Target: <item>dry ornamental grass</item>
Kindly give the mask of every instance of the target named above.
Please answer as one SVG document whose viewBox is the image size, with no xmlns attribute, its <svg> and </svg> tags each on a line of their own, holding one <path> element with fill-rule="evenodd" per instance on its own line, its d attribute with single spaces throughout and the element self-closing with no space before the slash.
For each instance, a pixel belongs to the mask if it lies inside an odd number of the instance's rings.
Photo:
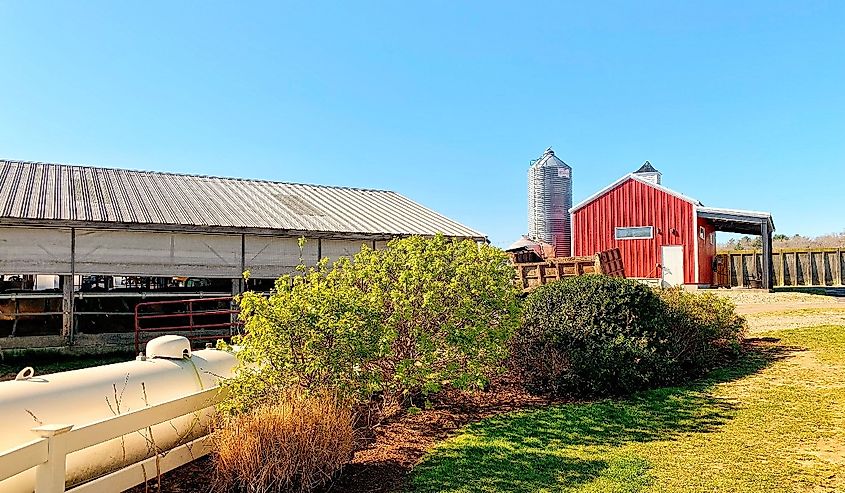
<svg viewBox="0 0 845 493">
<path fill-rule="evenodd" d="M 306 492 L 328 483 L 336 472 L 351 459 L 354 447 L 353 416 L 349 406 L 333 394 L 324 393 L 307 397 L 295 392 L 291 392 L 270 403 L 264 404 L 246 413 L 226 419 L 214 434 L 215 452 L 213 458 L 216 472 L 215 491 L 242 491 L 253 493 L 286 492 Z"/>
</svg>

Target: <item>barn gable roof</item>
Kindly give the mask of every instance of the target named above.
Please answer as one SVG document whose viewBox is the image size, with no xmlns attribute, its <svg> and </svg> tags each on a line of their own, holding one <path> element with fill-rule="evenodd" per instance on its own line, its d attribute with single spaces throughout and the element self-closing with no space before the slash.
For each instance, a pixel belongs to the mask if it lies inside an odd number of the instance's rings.
<svg viewBox="0 0 845 493">
<path fill-rule="evenodd" d="M 636 173 L 629 173 L 587 198 L 570 209 L 569 212 L 573 213 L 582 208 L 588 205 L 594 201 L 630 180 L 634 180 L 638 182 L 679 198 L 696 206 L 703 206 L 701 202 L 695 199 L 658 184 L 651 182 L 636 175 Z"/>
<path fill-rule="evenodd" d="M 0 224 L 60 224 L 101 227 L 131 227 L 148 229 L 187 230 L 214 232 L 248 231 L 290 234 L 314 233 L 318 236 L 377 237 L 443 234 L 447 236 L 486 240 L 484 235 L 392 191 L 285 183 L 272 181 L 93 167 L 61 164 L 0 160 Z"/>
</svg>

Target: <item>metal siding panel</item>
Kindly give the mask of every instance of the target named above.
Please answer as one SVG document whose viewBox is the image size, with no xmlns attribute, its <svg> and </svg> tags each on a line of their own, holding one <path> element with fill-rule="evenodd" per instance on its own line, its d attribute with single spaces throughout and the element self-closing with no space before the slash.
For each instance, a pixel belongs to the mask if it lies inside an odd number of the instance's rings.
<svg viewBox="0 0 845 493">
<path fill-rule="evenodd" d="M 692 204 L 656 188 L 629 179 L 574 213 L 574 233 L 577 239 L 575 250 L 575 255 L 590 255 L 602 250 L 617 247 L 621 250 L 626 277 L 660 279 L 660 272 L 658 267 L 661 245 L 684 245 L 685 257 L 684 277 L 686 282 L 694 282 L 694 255 L 693 246 L 694 232 L 691 227 Z M 634 226 L 654 226 L 654 239 L 630 240 L 614 240 L 615 227 L 629 227 Z M 672 233 L 672 228 L 677 229 L 677 235 Z"/>
<path fill-rule="evenodd" d="M 0 227 L 0 274 L 71 274 L 71 229 L 44 228 L 9 227 Z"/>
<path fill-rule="evenodd" d="M 77 255 L 76 270 L 79 274 L 172 276 L 240 278 L 241 244 L 240 235 L 214 235 L 77 229 L 76 250 Z"/>
</svg>

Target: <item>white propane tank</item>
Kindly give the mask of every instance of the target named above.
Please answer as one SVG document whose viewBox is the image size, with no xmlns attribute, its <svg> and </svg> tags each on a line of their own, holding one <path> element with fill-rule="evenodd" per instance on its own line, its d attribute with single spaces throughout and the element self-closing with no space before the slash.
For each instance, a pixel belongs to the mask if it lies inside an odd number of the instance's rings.
<svg viewBox="0 0 845 493">
<path fill-rule="evenodd" d="M 0 451 L 11 449 L 39 437 L 31 429 L 41 425 L 60 424 L 79 426 L 188 395 L 217 385 L 221 378 L 231 378 L 236 364 L 235 356 L 225 351 L 207 349 L 191 352 L 188 340 L 178 336 L 162 336 L 147 343 L 149 358 L 41 376 L 36 375 L 28 377 L 23 371 L 20 380 L 0 382 Z M 153 449 L 165 450 L 206 433 L 211 413 L 209 409 L 152 426 L 152 441 L 146 429 L 69 454 L 67 461 L 67 480 L 70 487 L 153 456 Z M 0 482 L 0 492 L 34 492 L 35 474 L 34 468 Z"/>
</svg>

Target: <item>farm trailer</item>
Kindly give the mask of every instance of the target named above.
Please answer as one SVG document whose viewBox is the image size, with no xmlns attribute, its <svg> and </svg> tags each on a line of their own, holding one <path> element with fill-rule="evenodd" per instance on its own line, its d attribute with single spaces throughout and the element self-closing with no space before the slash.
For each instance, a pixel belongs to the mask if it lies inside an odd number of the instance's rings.
<svg viewBox="0 0 845 493">
<path fill-rule="evenodd" d="M 515 258 L 514 266 L 517 272 L 517 283 L 525 293 L 539 286 L 567 277 L 573 277 L 588 274 L 602 274 L 617 277 L 625 277 L 621 254 L 619 248 L 615 248 L 597 253 L 591 256 L 565 257 L 552 258 L 539 262 L 520 262 Z"/>
</svg>

